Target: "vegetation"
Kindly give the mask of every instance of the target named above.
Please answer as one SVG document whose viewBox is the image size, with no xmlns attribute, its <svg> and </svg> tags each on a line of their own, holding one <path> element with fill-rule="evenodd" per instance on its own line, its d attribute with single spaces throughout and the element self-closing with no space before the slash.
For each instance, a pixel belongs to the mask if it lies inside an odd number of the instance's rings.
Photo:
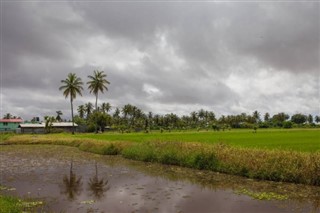
<svg viewBox="0 0 320 213">
<path fill-rule="evenodd" d="M 65 97 L 66 99 L 69 95 L 70 96 L 71 110 L 72 121 L 73 125 L 73 129 L 72 134 L 74 134 L 74 125 L 73 106 L 73 101 L 76 97 L 77 94 L 82 95 L 81 91 L 83 90 L 82 86 L 83 84 L 82 80 L 73 73 L 69 73 L 67 78 L 65 80 L 61 80 L 62 85 L 63 84 L 59 89 L 59 90 L 63 90 L 63 94 Z"/>
<path fill-rule="evenodd" d="M 16 213 L 29 212 L 33 211 L 36 212 L 35 208 L 36 208 L 43 205 L 43 202 L 41 201 L 26 201 L 19 199 L 15 197 L 9 196 L 0 195 L 0 213 Z"/>
<path fill-rule="evenodd" d="M 155 162 L 199 169 L 204 169 L 252 178 L 266 180 L 300 183 L 320 186 L 320 152 L 309 150 L 309 152 L 290 151 L 278 148 L 268 149 L 262 148 L 271 140 L 260 138 L 263 142 L 257 143 L 260 148 L 247 148 L 248 144 L 241 144 L 244 140 L 240 138 L 238 147 L 219 142 L 214 143 L 209 141 L 197 142 L 184 142 L 187 134 L 175 133 L 165 133 L 169 135 L 181 136 L 181 141 L 175 140 L 171 141 L 163 140 L 146 140 L 138 142 L 131 142 L 127 140 L 121 141 L 117 140 L 113 141 L 108 140 L 108 136 L 123 134 L 104 134 L 92 135 L 86 134 L 73 136 L 64 134 L 42 135 L 16 135 L 4 141 L 8 144 L 45 144 L 64 145 L 77 147 L 81 150 L 106 155 L 121 155 L 126 158 L 131 159 L 150 162 Z M 310 145 L 301 141 L 311 133 L 313 140 L 319 136 L 319 131 L 313 130 L 304 130 L 304 136 L 302 131 L 292 130 L 290 131 L 284 131 L 272 132 L 269 136 L 275 135 L 276 138 L 283 133 L 283 138 L 287 135 L 290 139 L 290 134 L 297 136 L 296 133 L 300 134 L 300 142 L 299 146 L 301 147 Z M 238 138 L 240 134 L 259 136 L 260 132 L 256 134 L 246 131 L 234 131 L 235 137 L 232 139 Z M 208 132 L 192 132 L 189 136 L 196 135 L 199 137 L 207 137 Z M 126 135 L 141 137 L 142 133 L 137 134 L 125 134 Z M 312 146 L 319 150 L 319 145 L 314 143 Z M 232 131 L 223 133 L 232 135 Z M 290 142 L 285 144 L 290 147 Z M 157 136 L 165 134 L 157 133 Z M 211 136 L 216 133 L 211 132 Z"/>
<path fill-rule="evenodd" d="M 97 106 L 98 96 L 99 91 L 103 93 L 105 89 L 107 91 L 108 91 L 107 84 L 110 84 L 110 82 L 106 80 L 107 75 L 104 72 L 104 71 L 95 70 L 93 76 L 89 75 L 88 77 L 90 80 L 90 81 L 86 83 L 89 85 L 88 88 L 90 91 L 90 93 L 93 93 L 96 97 L 95 110 L 97 110 Z"/>
<path fill-rule="evenodd" d="M 93 113 L 93 104 L 89 102 L 88 104 L 78 106 L 78 114 L 76 117 L 76 122 L 84 127 L 82 131 L 87 132 L 91 132 L 95 130 L 91 126 L 98 126 L 96 120 L 92 119 L 92 116 L 99 117 L 98 121 L 102 119 L 108 128 L 121 133 L 140 132 L 150 133 L 152 131 L 157 131 L 164 132 L 192 130 L 202 131 L 203 130 L 224 131 L 232 129 L 250 129 L 255 132 L 259 132 L 263 129 L 277 129 L 282 128 L 286 129 L 297 128 L 320 128 L 318 115 L 314 117 L 311 115 L 295 114 L 290 117 L 287 113 L 278 113 L 272 116 L 268 112 L 264 116 L 264 120 L 262 120 L 259 112 L 255 111 L 250 115 L 243 113 L 236 115 L 223 115 L 219 118 L 217 118 L 214 112 L 201 109 L 198 111 L 194 111 L 187 115 L 179 116 L 173 113 L 162 115 L 151 112 L 146 113 L 136 106 L 130 104 L 126 104 L 121 108 L 116 107 L 111 111 L 112 108 L 110 103 L 102 103 L 95 112 L 96 114 Z M 106 129 L 102 125 L 99 129 L 103 132 Z"/>
</svg>

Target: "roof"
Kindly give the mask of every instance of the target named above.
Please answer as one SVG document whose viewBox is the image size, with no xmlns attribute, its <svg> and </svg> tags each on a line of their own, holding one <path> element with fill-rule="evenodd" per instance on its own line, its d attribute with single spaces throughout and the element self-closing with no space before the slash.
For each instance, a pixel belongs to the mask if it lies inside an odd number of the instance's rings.
<svg viewBox="0 0 320 213">
<path fill-rule="evenodd" d="M 23 123 L 25 124 L 20 124 L 19 127 L 24 128 L 45 128 L 45 123 Z M 52 123 L 52 127 L 73 127 L 72 122 L 57 122 L 55 123 L 56 122 Z M 75 122 L 74 125 L 74 126 L 78 126 Z"/>
<path fill-rule="evenodd" d="M 0 122 L 13 123 L 21 123 L 24 121 L 21 119 L 0 119 Z"/>
</svg>

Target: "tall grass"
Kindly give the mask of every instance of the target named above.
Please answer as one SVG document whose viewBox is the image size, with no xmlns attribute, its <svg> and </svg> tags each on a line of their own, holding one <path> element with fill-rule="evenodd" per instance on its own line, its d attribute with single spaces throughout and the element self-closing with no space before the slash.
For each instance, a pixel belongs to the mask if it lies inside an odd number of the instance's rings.
<svg viewBox="0 0 320 213">
<path fill-rule="evenodd" d="M 312 152 L 314 153 L 279 150 L 272 150 L 234 147 L 221 143 L 211 145 L 202 143 L 169 142 L 158 141 L 146 142 L 114 142 L 102 141 L 91 139 L 83 139 L 71 136 L 67 136 L 63 137 L 58 135 L 54 136 L 39 135 L 35 136 L 29 135 L 18 135 L 8 138 L 5 142 L 8 144 L 43 144 L 64 145 L 77 147 L 81 150 L 104 155 L 121 155 L 125 158 L 149 162 L 155 162 L 198 169 L 203 169 L 230 174 L 244 176 L 250 178 L 265 180 L 289 182 L 306 184 L 320 186 L 320 152 Z"/>
</svg>

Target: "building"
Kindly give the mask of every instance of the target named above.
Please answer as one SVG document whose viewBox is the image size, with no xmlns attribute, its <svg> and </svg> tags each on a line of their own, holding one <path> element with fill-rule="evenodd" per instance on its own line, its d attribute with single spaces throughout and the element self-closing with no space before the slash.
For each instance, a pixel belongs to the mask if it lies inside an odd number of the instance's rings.
<svg viewBox="0 0 320 213">
<path fill-rule="evenodd" d="M 46 133 L 45 124 L 46 123 L 25 123 L 19 125 L 20 131 L 22 133 L 35 133 L 33 134 L 40 133 Z M 56 131 L 72 132 L 73 128 L 72 122 L 53 122 L 51 128 L 52 130 L 58 132 Z M 76 129 L 78 126 L 75 122 L 74 125 Z"/>
<path fill-rule="evenodd" d="M 22 122 L 23 124 L 23 120 L 19 118 L 17 119 L 0 119 L 0 132 L 15 132 L 18 127 Z"/>
</svg>

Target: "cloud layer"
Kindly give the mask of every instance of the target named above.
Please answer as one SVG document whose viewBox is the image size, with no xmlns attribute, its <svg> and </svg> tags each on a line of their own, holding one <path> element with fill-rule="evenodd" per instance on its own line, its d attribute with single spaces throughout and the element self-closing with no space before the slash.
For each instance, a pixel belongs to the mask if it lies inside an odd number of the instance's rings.
<svg viewBox="0 0 320 213">
<path fill-rule="evenodd" d="M 2 103 L 1 116 L 7 112 L 29 119 L 35 116 L 43 116 L 62 109 L 65 117 L 69 117 L 69 104 L 58 89 L 61 80 L 66 78 L 68 72 L 74 72 L 85 81 L 94 69 L 104 70 L 107 74 L 110 82 L 109 91 L 100 96 L 99 102 L 109 102 L 114 106 L 120 106 L 129 103 L 139 106 L 144 110 L 159 113 L 175 112 L 182 115 L 201 108 L 215 111 L 218 115 L 245 112 L 250 113 L 255 110 L 272 113 L 283 111 L 290 113 L 300 112 L 304 113 L 319 114 L 320 98 L 319 88 L 320 48 L 320 12 L 319 3 L 313 2 L 216 3 L 192 2 L 185 3 L 155 2 L 21 2 L 1 2 L 1 75 Z M 83 97 L 78 97 L 75 104 L 79 105 L 95 99 L 86 90 Z"/>
</svg>

